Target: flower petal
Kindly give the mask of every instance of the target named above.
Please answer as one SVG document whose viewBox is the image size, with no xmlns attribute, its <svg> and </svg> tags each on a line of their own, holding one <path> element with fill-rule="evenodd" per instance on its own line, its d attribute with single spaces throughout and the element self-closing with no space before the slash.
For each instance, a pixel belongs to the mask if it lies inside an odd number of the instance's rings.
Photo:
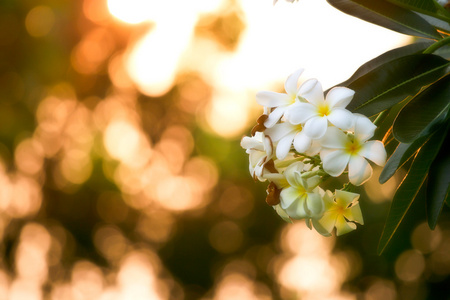
<svg viewBox="0 0 450 300">
<path fill-rule="evenodd" d="M 294 201 L 296 201 L 299 196 L 298 190 L 292 187 L 288 187 L 288 188 L 283 189 L 280 194 L 280 204 L 281 208 L 286 209 L 290 206 L 291 206 Z"/>
<path fill-rule="evenodd" d="M 305 99 L 310 103 L 316 106 L 323 104 L 324 100 L 323 89 L 321 83 L 315 79 L 310 79 L 306 81 L 300 86 L 298 93 L 299 96 L 304 98 Z"/>
<path fill-rule="evenodd" d="M 344 217 L 350 221 L 352 221 L 357 222 L 362 225 L 364 224 L 362 213 L 358 202 L 349 208 L 344 211 Z"/>
<path fill-rule="evenodd" d="M 285 90 L 286 91 L 288 95 L 296 95 L 297 93 L 297 88 L 298 80 L 302 73 L 303 73 L 304 69 L 301 68 L 297 70 L 290 75 L 288 77 L 284 84 Z"/>
<path fill-rule="evenodd" d="M 355 119 L 353 120 L 355 121 L 354 128 L 354 134 L 356 139 L 362 142 L 366 141 L 374 135 L 374 130 L 375 132 L 376 127 L 370 120 L 370 119 L 363 115 L 358 114 L 354 114 Z"/>
<path fill-rule="evenodd" d="M 369 180 L 373 173 L 372 168 L 368 162 L 367 163 L 366 159 L 361 156 L 352 155 L 350 159 L 349 164 L 349 171 L 348 173 L 349 177 L 349 181 L 353 184 L 357 186 L 361 185 L 367 181 L 368 180 Z"/>
<path fill-rule="evenodd" d="M 303 130 L 310 138 L 314 139 L 318 139 L 322 138 L 325 134 L 327 130 L 328 126 L 328 121 L 326 117 L 319 117 L 317 116 L 310 119 L 306 122 Z"/>
<path fill-rule="evenodd" d="M 270 128 L 274 126 L 281 118 L 285 112 L 288 107 L 288 106 L 284 105 L 286 106 L 280 106 L 276 108 L 271 112 L 269 114 L 267 119 L 264 123 L 264 125 L 266 128 Z"/>
<path fill-rule="evenodd" d="M 342 190 L 336 190 L 335 193 L 336 202 L 337 206 L 342 207 L 340 208 L 345 209 L 353 202 L 358 200 L 360 196 L 359 194 L 346 191 Z"/>
<path fill-rule="evenodd" d="M 289 223 L 293 223 L 292 221 L 287 214 L 281 207 L 279 204 L 275 206 L 274 207 L 274 208 L 278 215 L 285 221 Z"/>
<path fill-rule="evenodd" d="M 335 150 L 322 157 L 323 167 L 325 171 L 326 172 L 332 176 L 336 177 L 341 175 L 345 169 L 350 159 L 350 154 L 347 153 L 343 150 Z"/>
<path fill-rule="evenodd" d="M 312 145 L 312 141 L 310 137 L 309 137 L 302 131 L 298 133 L 297 133 L 294 139 L 293 143 L 294 147 L 297 152 L 302 153 L 306 152 L 311 146 Z"/>
<path fill-rule="evenodd" d="M 279 93 L 270 91 L 261 91 L 256 94 L 256 99 L 257 103 L 265 107 L 277 107 L 283 105 L 287 105 L 291 103 L 291 97 L 288 95 L 283 93 Z"/>
<path fill-rule="evenodd" d="M 292 218 L 297 219 L 307 218 L 309 216 L 307 211 L 305 210 L 306 206 L 306 194 L 301 197 L 300 197 L 286 209 L 287 214 Z"/>
<path fill-rule="evenodd" d="M 336 228 L 336 235 L 339 236 L 347 233 L 352 231 L 356 229 L 356 225 L 354 223 L 348 222 L 345 219 L 342 215 L 337 217 L 335 226 Z"/>
<path fill-rule="evenodd" d="M 280 140 L 277 145 L 276 148 L 276 155 L 278 159 L 282 160 L 286 157 L 290 150 L 292 143 L 293 140 L 296 133 L 294 132 L 287 135 L 281 139 Z"/>
<path fill-rule="evenodd" d="M 296 103 L 292 105 L 291 105 L 287 111 L 285 112 L 285 116 L 288 121 L 292 124 L 302 124 L 304 123 L 311 118 L 318 115 L 316 108 L 311 104 L 309 103 Z"/>
<path fill-rule="evenodd" d="M 328 120 L 335 126 L 343 130 L 347 130 L 351 128 L 353 124 L 354 120 L 353 121 L 354 117 L 353 114 L 349 111 L 345 109 L 339 108 L 334 108 L 331 112 L 327 117 Z"/>
<path fill-rule="evenodd" d="M 312 141 L 311 147 L 304 153 L 309 156 L 313 156 L 319 154 L 319 153 L 322 149 L 321 144 L 316 141 Z"/>
<path fill-rule="evenodd" d="M 348 137 L 344 132 L 339 129 L 335 127 L 329 127 L 326 132 L 324 136 L 320 139 L 320 143 L 323 147 L 331 149 L 345 149 L 346 145 L 348 142 Z"/>
<path fill-rule="evenodd" d="M 333 211 L 326 211 L 323 216 L 319 221 L 319 223 L 327 232 L 331 233 L 336 223 L 336 222 L 338 215 Z"/>
<path fill-rule="evenodd" d="M 279 123 L 270 128 L 268 128 L 264 131 L 265 135 L 270 137 L 274 143 L 278 141 L 287 135 L 295 132 L 295 127 L 289 123 Z"/>
<path fill-rule="evenodd" d="M 312 225 L 313 225 L 315 230 L 320 234 L 326 237 L 327 237 L 331 236 L 331 232 L 334 226 L 334 220 L 330 230 L 328 230 L 323 226 L 322 225 L 317 219 L 312 219 Z"/>
<path fill-rule="evenodd" d="M 365 143 L 362 146 L 361 150 L 359 151 L 359 155 L 360 155 L 372 161 L 378 165 L 380 166 L 384 166 L 386 162 L 386 158 L 387 156 L 386 151 L 382 142 L 380 141 L 369 141 Z"/>
<path fill-rule="evenodd" d="M 325 101 L 329 104 L 330 108 L 337 107 L 344 108 L 349 104 L 353 97 L 355 93 L 354 91 L 348 88 L 344 87 L 333 87 L 327 94 L 326 99 Z"/>
<path fill-rule="evenodd" d="M 312 218 L 316 218 L 316 219 L 321 217 L 324 211 L 324 204 L 321 196 L 317 193 L 309 193 L 306 195 L 308 195 L 306 199 L 306 210 L 310 217 Z"/>
</svg>

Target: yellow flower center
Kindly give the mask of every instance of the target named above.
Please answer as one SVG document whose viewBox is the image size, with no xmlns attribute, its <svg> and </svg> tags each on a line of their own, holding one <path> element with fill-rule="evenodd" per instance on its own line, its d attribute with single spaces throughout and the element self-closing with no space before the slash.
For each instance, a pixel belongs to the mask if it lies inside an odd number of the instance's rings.
<svg viewBox="0 0 450 300">
<path fill-rule="evenodd" d="M 353 155 L 357 154 L 360 150 L 361 149 L 361 145 L 359 143 L 355 143 L 355 141 L 349 141 L 346 146 L 345 148 L 348 153 L 352 155 Z"/>
<path fill-rule="evenodd" d="M 318 113 L 321 117 L 326 116 L 328 116 L 330 113 L 331 112 L 327 104 L 322 104 L 317 107 L 318 109 Z"/>
<path fill-rule="evenodd" d="M 296 100 L 297 96 L 294 94 L 295 95 L 291 95 L 290 99 L 290 103 L 288 104 L 294 104 Z"/>
</svg>

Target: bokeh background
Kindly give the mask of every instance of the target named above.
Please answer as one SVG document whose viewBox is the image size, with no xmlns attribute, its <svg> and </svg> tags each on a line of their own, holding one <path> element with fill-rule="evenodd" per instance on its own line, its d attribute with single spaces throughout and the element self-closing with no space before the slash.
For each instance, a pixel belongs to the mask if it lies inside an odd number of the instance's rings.
<svg viewBox="0 0 450 300">
<path fill-rule="evenodd" d="M 450 279 L 450 230 L 446 209 L 436 230 L 431 232 L 425 223 L 423 209 L 414 207 L 386 253 L 378 257 L 376 250 L 390 201 L 399 180 L 397 176 L 383 186 L 377 184 L 377 168 L 372 181 L 359 190 L 366 225 L 343 237 L 323 238 L 300 222 L 286 225 L 264 201 L 266 184 L 253 181 L 248 171 L 248 157 L 239 145 L 240 139 L 249 133 L 262 109 L 255 104 L 254 95 L 259 90 L 283 91 L 284 78 L 301 66 L 306 69 L 302 80 L 316 76 L 326 88 L 346 79 L 364 62 L 392 48 L 412 42 L 409 38 L 363 22 L 334 10 L 323 0 L 303 0 L 297 3 L 278 2 L 275 6 L 271 0 L 40 0 L 1 0 L 0 5 L 0 299 L 22 300 L 237 299 L 449 299 Z"/>
</svg>

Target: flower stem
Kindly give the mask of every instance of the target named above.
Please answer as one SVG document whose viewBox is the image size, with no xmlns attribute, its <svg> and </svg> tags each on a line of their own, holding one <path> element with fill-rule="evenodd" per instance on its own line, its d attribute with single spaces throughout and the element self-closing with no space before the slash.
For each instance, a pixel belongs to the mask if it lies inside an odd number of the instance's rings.
<svg viewBox="0 0 450 300">
<path fill-rule="evenodd" d="M 327 173 L 321 169 L 318 169 L 318 170 L 306 172 L 301 175 L 302 178 L 309 178 L 317 175 L 319 176 L 323 176 L 327 175 Z"/>
<path fill-rule="evenodd" d="M 430 54 L 434 52 L 438 49 L 447 44 L 450 43 L 450 36 L 448 36 L 436 42 L 423 51 L 423 54 Z"/>
<path fill-rule="evenodd" d="M 342 190 L 350 192 L 353 192 L 355 190 L 355 186 L 352 183 L 348 182 L 348 183 L 344 185 Z"/>
</svg>

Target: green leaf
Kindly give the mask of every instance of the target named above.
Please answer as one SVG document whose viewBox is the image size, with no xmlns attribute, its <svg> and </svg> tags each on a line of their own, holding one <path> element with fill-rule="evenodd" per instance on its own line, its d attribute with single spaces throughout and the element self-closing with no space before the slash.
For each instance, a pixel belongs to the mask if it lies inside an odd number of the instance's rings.
<svg viewBox="0 0 450 300">
<path fill-rule="evenodd" d="M 450 106 L 450 73 L 421 92 L 402 108 L 393 124 L 393 133 L 395 138 L 401 142 L 406 143 L 410 143 L 420 136 L 424 134 L 425 131 L 429 131 L 431 127 L 443 121 L 447 116 Z"/>
<path fill-rule="evenodd" d="M 437 132 L 430 139 L 420 150 L 417 154 L 406 176 L 397 190 L 392 203 L 379 244 L 378 249 L 379 255 L 383 252 L 404 218 L 408 210 L 415 199 L 426 178 L 427 178 L 429 168 L 437 154 L 442 143 L 445 137 Z"/>
<path fill-rule="evenodd" d="M 366 21 L 404 34 L 433 39 L 440 39 L 441 37 L 437 31 L 425 20 L 415 13 L 407 9 L 398 6 L 383 0 L 327 0 L 331 5 L 345 13 L 349 14 Z"/>
<path fill-rule="evenodd" d="M 372 116 L 392 106 L 406 98 L 407 96 L 416 94 L 421 88 L 435 81 L 445 73 L 450 63 L 442 57 L 430 54 L 416 54 L 402 57 L 384 64 L 376 68 L 352 82 L 347 87 L 355 91 L 355 95 L 352 101 L 346 108 L 352 111 L 363 114 L 367 116 Z"/>
<path fill-rule="evenodd" d="M 393 176 L 397 170 L 403 166 L 430 138 L 432 136 L 428 135 L 416 140 L 412 143 L 400 143 L 394 152 L 389 158 L 384 167 L 381 173 L 379 178 L 379 182 L 383 184 Z"/>
<path fill-rule="evenodd" d="M 427 217 L 429 226 L 432 230 L 435 228 L 441 211 L 444 204 L 450 196 L 450 143 L 444 143 L 430 168 L 428 180 L 427 193 Z M 448 129 L 449 125 L 447 125 L 447 135 L 446 139 L 448 140 Z M 445 137 L 445 132 L 443 134 Z"/>
<path fill-rule="evenodd" d="M 347 86 L 354 81 L 359 78 L 373 70 L 382 65 L 390 62 L 401 57 L 413 54 L 419 54 L 429 47 L 433 42 L 429 41 L 423 41 L 425 42 L 415 43 L 404 46 L 388 51 L 369 61 L 360 66 L 356 71 L 350 78 L 345 81 L 338 84 L 335 86 Z M 326 93 L 329 91 L 327 89 Z"/>
<path fill-rule="evenodd" d="M 447 20 L 447 22 L 440 19 L 436 18 L 435 17 L 419 13 L 418 14 L 418 15 L 428 22 L 431 25 L 437 29 L 441 31 L 450 32 L 450 25 Z"/>
<path fill-rule="evenodd" d="M 445 20 L 449 19 L 445 18 L 446 14 L 442 12 L 439 8 L 439 4 L 437 6 L 433 0 L 387 0 L 390 2 L 406 9 L 409 9 L 417 12 L 435 17 L 441 18 Z"/>
</svg>

